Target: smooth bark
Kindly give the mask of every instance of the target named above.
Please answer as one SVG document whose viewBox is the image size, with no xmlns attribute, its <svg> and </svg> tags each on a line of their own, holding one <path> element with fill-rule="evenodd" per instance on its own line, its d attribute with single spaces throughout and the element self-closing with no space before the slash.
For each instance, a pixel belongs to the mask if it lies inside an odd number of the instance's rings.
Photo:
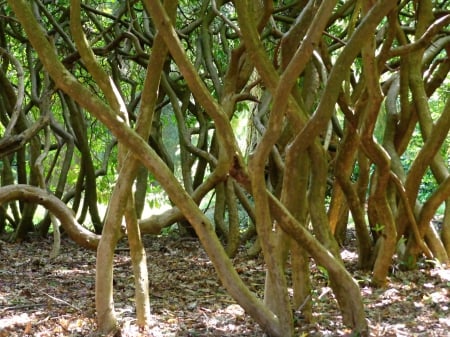
<svg viewBox="0 0 450 337">
<path fill-rule="evenodd" d="M 41 188 L 29 185 L 19 184 L 5 186 L 0 187 L 0 204 L 2 204 L 17 200 L 28 203 L 39 204 L 46 208 L 50 212 L 60 221 L 61 225 L 72 240 L 81 246 L 94 251 L 97 247 L 100 237 L 77 223 L 73 211 L 68 208 L 67 205 L 58 198 Z"/>
</svg>

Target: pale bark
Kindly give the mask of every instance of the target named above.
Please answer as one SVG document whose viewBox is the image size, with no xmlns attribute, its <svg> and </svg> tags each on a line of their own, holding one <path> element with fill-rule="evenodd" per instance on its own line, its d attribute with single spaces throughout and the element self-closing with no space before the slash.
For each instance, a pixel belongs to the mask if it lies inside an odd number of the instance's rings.
<svg viewBox="0 0 450 337">
<path fill-rule="evenodd" d="M 302 158 L 297 162 L 290 162 L 289 157 L 286 157 L 286 172 L 284 178 L 281 197 L 281 201 L 302 226 L 307 227 L 308 211 L 308 200 L 307 195 L 310 167 L 309 158 Z M 301 308 L 302 313 L 308 321 L 312 319 L 312 289 L 309 266 L 309 255 L 298 242 L 289 237 L 284 231 L 279 230 L 280 234 L 283 238 L 279 244 L 279 249 L 286 249 L 290 248 L 291 252 L 293 299 L 294 310 Z"/>
<path fill-rule="evenodd" d="M 45 180 L 44 173 L 43 161 L 48 155 L 50 147 L 50 137 L 48 127 L 45 130 L 45 134 L 44 151 L 39 155 L 34 164 L 36 169 L 40 189 L 46 190 L 47 188 Z M 49 217 L 53 226 L 53 244 L 52 249 L 50 254 L 50 258 L 55 258 L 59 255 L 61 242 L 61 239 L 59 227 L 60 225 L 58 219 L 54 215 L 50 213 Z M 48 92 L 43 95 L 44 96 L 40 103 L 40 107 L 43 112 L 43 115 L 48 117 L 50 113 L 50 102 Z M 48 78 L 46 78 L 46 82 L 48 82 Z"/>
<path fill-rule="evenodd" d="M 112 195 L 97 253 L 96 270 L 96 306 L 98 322 L 97 323 L 99 332 L 108 333 L 117 328 L 117 319 L 115 316 L 113 294 L 113 264 L 114 250 L 120 235 L 119 229 L 125 208 L 128 203 L 128 197 L 131 191 L 131 185 L 135 176 L 131 176 L 126 180 L 119 175 L 119 183 L 123 189 L 114 189 L 114 192 L 121 190 L 127 195 L 122 198 L 116 194 Z M 81 24 L 81 4 L 80 0 L 72 0 L 70 8 L 71 17 L 70 26 L 72 35 L 83 62 L 90 74 L 105 96 L 110 108 L 123 123 L 128 123 L 125 104 L 111 78 L 101 66 L 97 62 L 94 54 L 88 43 Z M 119 141 L 119 169 L 123 162 L 125 154 L 124 150 Z M 121 200 L 119 207 L 111 207 L 116 200 Z M 147 304 L 147 311 L 149 311 L 149 305 Z M 137 308 L 138 313 L 139 312 L 141 308 Z"/>
<path fill-rule="evenodd" d="M 433 5 L 429 0 L 421 2 L 417 12 L 417 25 L 415 33 L 416 42 L 402 47 L 406 50 L 412 51 L 408 56 L 408 82 L 413 99 L 414 106 L 421 129 L 424 141 L 424 145 L 411 166 L 405 182 L 405 189 L 411 205 L 413 206 L 416 200 L 422 178 L 429 165 L 438 183 L 442 184 L 448 175 L 448 170 L 443 158 L 437 153 L 449 130 L 449 105 L 448 100 L 439 118 L 435 123 L 431 118 L 430 109 L 426 87 L 422 72 L 422 65 L 428 63 L 428 58 L 442 48 L 441 39 L 427 49 L 425 49 L 430 39 L 434 37 L 440 26 L 450 19 L 446 16 L 434 22 Z M 422 239 L 428 229 L 430 213 L 430 208 L 438 207 L 432 197 L 418 225 L 420 237 L 410 237 L 405 258 L 415 260 L 418 254 L 424 250 L 419 246 L 423 245 Z M 405 220 L 401 212 L 398 217 L 401 228 L 405 226 Z M 440 248 L 436 254 L 445 259 L 445 254 Z M 437 245 L 432 245 L 437 249 Z"/>
<path fill-rule="evenodd" d="M 181 219 L 186 223 L 190 221 L 216 268 L 223 284 L 243 307 L 272 335 L 291 335 L 293 330 L 283 266 L 288 244 L 301 256 L 299 260 L 292 259 L 295 307 L 304 305 L 307 294 L 300 284 L 307 281 L 308 256 L 327 268 L 345 323 L 362 332 L 366 327 L 358 290 L 336 258 L 337 248 L 331 236 L 336 224 L 345 222 L 349 205 L 356 225 L 360 265 L 368 267 L 372 244 L 365 217 L 369 215 L 369 224 L 383 229 L 374 235 L 378 248 L 374 270 L 374 284 L 383 285 L 392 260 L 395 242 L 407 233 L 409 254 L 423 254 L 447 262 L 450 243 L 449 209 L 447 205 L 442 232 L 442 242 L 430 228 L 430 222 L 440 204 L 448 199 L 448 165 L 438 151 L 446 141 L 449 115 L 443 109 L 441 119 L 435 118 L 436 90 L 444 86 L 450 63 L 443 58 L 449 39 L 444 32 L 450 16 L 434 17 L 432 1 L 406 2 L 405 6 L 417 5 L 416 17 L 405 18 L 404 11 L 390 13 L 387 21 L 381 21 L 389 10 L 399 4 L 388 0 L 350 2 L 337 6 L 336 2 L 300 1 L 277 12 L 281 3 L 270 1 L 213 1 L 212 10 L 207 0 L 202 3 L 195 31 L 200 39 L 195 46 L 179 44 L 188 28 L 176 31 L 158 1 L 146 1 L 147 13 L 155 18 L 150 20 L 143 15 L 146 38 L 139 36 L 133 42 L 155 53 L 159 45 L 168 44 L 172 56 L 164 57 L 183 79 L 180 87 L 171 77 L 162 83 L 161 102 L 170 104 L 179 117 L 180 137 L 183 148 L 183 178 L 186 185 L 180 186 L 163 163 L 147 145 L 148 139 L 144 133 L 132 131 L 121 117 L 109 82 L 90 65 L 86 56 L 74 67 L 85 66 L 104 93 L 108 103 L 101 102 L 86 86 L 80 85 L 60 64 L 31 16 L 20 15 L 20 8 L 28 5 L 25 0 L 9 1 L 25 28 L 45 68 L 49 70 L 59 93 L 65 91 L 109 128 L 119 140 L 121 149 L 125 146 L 137 152 L 128 152 L 127 163 L 133 163 L 121 173 L 108 212 L 107 223 L 99 250 L 99 279 L 104 278 L 108 284 L 98 290 L 100 317 L 107 317 L 106 331 L 116 326 L 112 296 L 112 259 L 126 205 L 126 217 L 136 276 L 137 283 L 146 278 L 143 252 L 135 213 L 124 194 L 131 195 L 130 185 L 134 180 L 135 163 L 140 159 L 151 171 L 176 206 L 169 211 L 138 222 L 142 232 L 158 233 L 160 229 Z M 256 195 L 256 222 L 269 271 L 266 292 L 266 308 L 245 288 L 233 270 L 218 242 L 211 224 L 200 214 L 197 206 L 207 192 L 231 177 Z M 253 176 L 249 175 L 229 125 L 242 103 L 252 107 L 261 98 L 273 118 L 266 125 L 264 118 L 257 119 L 263 138 L 250 162 Z M 296 215 L 295 198 L 289 199 L 290 194 L 295 193 L 290 163 L 307 159 L 314 167 L 313 172 L 301 171 L 311 185 L 308 197 L 302 192 L 301 216 Z M 329 144 L 331 124 L 335 111 L 344 119 L 345 139 L 338 138 L 337 147 L 340 151 L 336 162 L 321 150 Z M 415 146 L 417 125 L 421 130 L 425 145 L 406 176 L 402 170 L 402 160 Z M 422 206 L 418 201 L 418 191 L 429 167 L 439 186 Z M 182 114 L 186 111 L 194 113 L 200 126 L 199 141 L 194 145 Z M 337 8 L 323 27 L 312 20 L 320 16 L 317 6 Z M 327 200 L 323 190 L 337 177 L 328 220 L 324 208 Z M 386 123 L 382 146 L 373 138 L 375 123 Z M 217 200 L 219 222 L 235 203 Z M 276 179 L 276 199 L 267 194 L 265 175 Z M 303 227 L 307 212 L 311 216 L 315 237 Z M 386 101 L 387 119 L 382 116 L 380 88 L 388 97 Z M 239 23 L 227 22 L 232 6 L 238 14 Z M 81 201 L 84 174 L 80 174 L 77 199 Z M 333 36 L 335 25 L 346 25 L 340 37 Z M 138 325 L 145 326 L 145 315 L 138 311 Z M 223 23 L 222 31 L 207 31 L 217 23 Z M 17 177 L 22 181 L 28 177 L 23 166 Z M 135 286 L 146 297 L 145 281 Z M 215 48 L 216 38 L 224 40 L 223 50 Z M 25 149 L 19 149 L 16 158 L 25 161 Z M 148 58 L 143 51 L 138 65 L 147 64 Z M 125 49 L 133 51 L 123 60 L 133 63 L 134 49 Z M 197 52 L 195 64 L 189 61 L 190 52 Z M 140 103 L 135 94 L 131 114 Z M 284 177 L 287 188 L 280 193 L 279 186 Z M 253 6 L 256 16 L 247 15 L 246 9 Z M 153 27 L 160 29 L 163 35 L 153 36 Z M 334 176 L 326 167 L 336 163 Z M 334 130 L 340 138 L 340 118 Z M 368 187 L 370 195 L 369 208 L 365 209 Z M 231 226 L 223 225 L 224 230 L 229 236 Z M 132 27 L 138 27 L 141 17 L 137 17 Z M 242 43 L 232 51 L 227 48 L 236 43 Z M 118 69 L 111 69 L 120 82 Z M 157 77 L 162 73 L 160 69 L 151 73 Z M 341 200 L 345 200 L 342 208 L 335 206 Z M 148 96 L 142 93 L 142 107 Z M 278 21 L 286 13 L 288 21 Z M 121 164 L 127 152 L 121 151 Z M 278 237 L 274 240 L 274 223 Z M 140 82 L 132 90 L 140 90 Z M 277 46 L 269 52 L 268 46 Z"/>
<path fill-rule="evenodd" d="M 150 322 L 150 304 L 148 272 L 147 265 L 146 254 L 138 224 L 138 223 L 134 201 L 134 199 L 130 193 L 125 210 L 125 216 L 127 228 L 127 233 L 133 269 L 135 288 L 135 300 L 137 321 L 137 325 L 144 330 Z"/>
<path fill-rule="evenodd" d="M 151 171 L 167 192 L 169 196 L 185 215 L 195 229 L 200 240 L 211 259 L 222 282 L 229 292 L 258 323 L 269 333 L 274 336 L 283 336 L 277 319 L 245 286 L 234 269 L 221 244 L 215 234 L 211 224 L 198 208 L 195 203 L 179 184 L 172 173 L 145 141 L 129 128 L 124 122 L 117 118 L 115 112 L 94 96 L 70 74 L 58 60 L 55 53 L 42 33 L 38 24 L 34 18 L 28 4 L 22 0 L 9 2 L 14 11 L 21 22 L 32 44 L 40 56 L 44 66 L 60 88 L 65 91 L 109 128 L 114 135 L 126 146 L 134 151 L 134 155 Z M 217 120 L 219 129 L 222 124 L 224 128 L 221 140 L 224 150 L 234 149 L 234 139 L 227 116 L 217 113 L 220 109 L 212 101 L 207 106 L 208 110 L 219 109 L 215 112 L 210 111 Z M 220 171 L 224 176 L 229 169 L 231 164 L 237 165 L 231 159 L 241 160 L 222 151 L 224 158 Z M 157 7 L 152 13 L 164 20 L 164 25 L 168 27 L 169 19 L 158 3 L 150 3 Z M 97 249 L 100 252 L 110 252 L 115 240 L 114 230 L 109 240 L 104 240 L 111 245 Z M 211 99 L 205 88 L 201 88 L 200 81 L 194 83 L 194 87 L 200 90 L 200 96 L 207 95 L 207 101 Z M 102 313 L 102 315 L 110 315 L 109 311 L 114 308 L 111 303 L 105 306 L 109 310 Z M 104 273 L 109 283 L 112 278 L 111 273 Z M 177 38 L 170 30 L 170 37 Z M 112 261 L 105 259 L 107 263 L 111 265 Z"/>
<path fill-rule="evenodd" d="M 347 298 L 346 306 L 342 306 L 341 310 L 345 319 L 346 323 L 353 327 L 354 331 L 357 331 L 364 335 L 368 330 L 360 290 L 356 282 L 341 263 L 311 235 L 307 229 L 300 225 L 277 199 L 271 195 L 269 195 L 272 213 L 283 230 L 298 242 L 311 256 L 317 263 L 325 267 L 328 271 L 330 276 L 339 281 L 338 287 L 342 294 L 346 294 Z"/>
<path fill-rule="evenodd" d="M 444 216 L 442 220 L 442 223 L 441 238 L 445 248 L 448 256 L 450 257 L 450 199 L 447 199 L 445 203 L 445 209 Z"/>
<path fill-rule="evenodd" d="M 277 242 L 272 232 L 272 219 L 269 208 L 269 202 L 266 193 L 264 174 L 265 164 L 273 147 L 281 135 L 284 115 L 289 103 L 288 99 L 299 74 L 304 70 L 325 25 L 334 6 L 334 2 L 327 2 L 322 4 L 313 20 L 313 24 L 305 35 L 305 39 L 287 64 L 274 88 L 272 109 L 270 112 L 268 124 L 249 164 L 251 175 L 252 192 L 255 200 L 256 223 L 265 260 L 267 265 L 266 288 L 265 298 L 271 308 L 282 321 L 286 335 L 292 335 L 292 316 L 286 289 L 286 281 L 284 273 L 282 252 L 278 244 L 284 242 L 281 235 L 281 242 Z M 240 24 L 246 46 L 250 52 L 251 58 L 259 70 L 257 58 L 264 59 L 262 50 L 257 31 L 252 23 L 255 18 L 255 5 L 251 6 L 249 2 L 242 1 L 236 4 Z M 289 60 L 285 56 L 285 61 Z"/>
<path fill-rule="evenodd" d="M 360 142 L 360 138 L 354 127 L 349 125 L 346 129 L 345 133 L 340 145 L 336 159 L 334 172 L 337 181 L 344 194 L 349 208 L 352 214 L 353 220 L 355 224 L 356 233 L 358 240 L 358 262 L 360 267 L 364 269 L 370 268 L 370 262 L 372 241 L 369 235 L 367 223 L 364 212 L 365 207 L 359 197 L 355 187 L 350 180 L 355 159 Z"/>
<path fill-rule="evenodd" d="M 228 231 L 227 244 L 226 249 L 227 255 L 233 258 L 237 253 L 240 246 L 240 226 L 236 195 L 235 192 L 235 183 L 233 178 L 229 177 L 226 182 L 225 185 L 226 200 L 228 212 Z"/>
<path fill-rule="evenodd" d="M 376 27 L 385 15 L 389 13 L 396 5 L 396 3 L 388 0 L 384 0 L 376 3 L 363 19 L 350 38 L 336 61 L 336 65 L 331 69 L 330 74 L 319 103 L 314 113 L 305 126 L 297 135 L 292 146 L 298 154 L 315 142 L 320 133 L 324 131 L 332 117 L 337 100 L 341 90 L 341 86 L 352 63 L 366 43 L 370 41 L 367 37 L 371 35 Z"/>
<path fill-rule="evenodd" d="M 225 188 L 224 183 L 221 183 L 216 186 L 215 191 L 214 217 L 214 223 L 216 228 L 216 232 L 220 235 L 228 236 L 228 229 L 225 224 L 225 219 L 224 221 L 225 213 L 226 201 Z"/>
<path fill-rule="evenodd" d="M 98 235 L 94 234 L 79 224 L 78 224 L 72 211 L 58 198 L 43 189 L 33 186 L 21 184 L 17 184 L 0 187 L 0 205 L 11 201 L 18 200 L 25 202 L 39 204 L 46 208 L 50 212 L 60 221 L 61 225 L 72 240 L 81 246 L 92 250 L 96 249 L 100 238 Z"/>
<path fill-rule="evenodd" d="M 308 123 L 308 127 L 305 127 L 296 137 L 296 150 L 291 149 L 300 155 L 301 151 L 310 145 L 317 146 L 315 137 L 324 129 L 332 115 L 341 84 L 347 70 L 351 63 L 360 51 L 360 47 L 367 41 L 367 37 L 380 21 L 395 5 L 393 2 L 384 1 L 377 3 L 364 19 L 351 38 L 340 55 L 337 61 L 339 66 L 334 67 L 331 72 L 328 82 L 319 105 L 313 117 Z M 276 92 L 279 81 L 278 75 L 267 58 L 262 48 L 256 32 L 249 34 L 243 34 L 243 38 L 245 42 L 252 60 L 256 67 L 265 84 L 272 92 Z M 287 110 L 289 118 L 296 126 L 306 123 L 306 117 L 296 101 L 290 96 L 288 100 L 289 104 L 292 108 Z M 240 20 L 241 29 L 247 28 L 247 33 L 255 27 L 249 27 L 248 12 Z M 345 321 L 349 322 L 353 320 L 354 308 L 343 308 L 346 317 Z M 246 10 L 244 3 L 239 2 L 235 4 L 238 11 L 244 13 Z M 358 318 L 359 324 L 367 326 L 362 322 L 361 315 L 364 316 L 361 310 L 356 310 Z M 361 307 L 361 303 L 355 305 Z"/>
<path fill-rule="evenodd" d="M 388 185 L 390 177 L 390 158 L 387 153 L 378 143 L 374 137 L 375 124 L 380 110 L 383 97 L 380 88 L 378 84 L 380 75 L 375 56 L 375 37 L 367 40 L 371 42 L 362 47 L 363 66 L 366 88 L 366 96 L 362 104 L 364 117 L 363 116 L 364 124 L 362 131 L 362 142 L 367 155 L 377 165 L 376 174 L 376 183 L 374 188 L 374 192 L 372 197 L 375 205 L 378 224 L 383 227 L 383 234 L 379 240 L 382 240 L 382 245 L 377 256 L 373 270 L 373 283 L 380 286 L 385 284 L 389 266 L 390 266 L 395 249 L 397 240 L 397 235 L 394 216 L 387 197 Z"/>
</svg>

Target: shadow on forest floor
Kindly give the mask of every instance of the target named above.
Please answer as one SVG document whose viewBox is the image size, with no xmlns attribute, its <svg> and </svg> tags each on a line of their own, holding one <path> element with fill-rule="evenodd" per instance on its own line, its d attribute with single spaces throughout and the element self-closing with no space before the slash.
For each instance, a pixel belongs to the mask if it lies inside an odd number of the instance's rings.
<svg viewBox="0 0 450 337">
<path fill-rule="evenodd" d="M 48 258 L 52 245 L 51 240 L 35 239 L 19 244 L 10 244 L 0 240 L 0 336 L 95 336 L 95 309 L 94 305 L 95 253 L 78 247 L 71 241 L 63 239 L 61 253 L 54 261 Z M 206 336 L 263 336 L 261 329 L 226 293 L 217 278 L 212 265 L 196 241 L 167 238 L 145 237 L 150 283 L 153 324 L 145 336 L 183 337 Z M 397 270 L 390 276 L 388 289 L 376 289 L 369 286 L 370 275 L 355 271 L 355 254 L 346 249 L 342 255 L 349 269 L 360 283 L 372 336 L 450 336 L 450 270 L 426 267 L 407 272 Z M 341 325 L 341 318 L 332 293 L 327 286 L 327 276 L 313 265 L 313 306 L 315 314 L 315 323 L 307 324 L 298 319 L 298 336 L 342 336 L 350 332 Z M 136 330 L 133 302 L 133 279 L 126 244 L 122 242 L 115 258 L 115 305 L 123 327 L 122 336 L 139 336 Z M 235 267 L 246 283 L 257 295 L 262 296 L 264 281 L 264 266 L 261 258 L 249 259 L 242 254 L 234 259 Z"/>
</svg>

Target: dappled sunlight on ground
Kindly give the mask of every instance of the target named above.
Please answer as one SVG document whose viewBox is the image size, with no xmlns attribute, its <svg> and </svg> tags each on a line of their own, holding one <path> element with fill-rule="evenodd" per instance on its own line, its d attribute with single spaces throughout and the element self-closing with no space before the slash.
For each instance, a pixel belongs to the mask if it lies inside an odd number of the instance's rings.
<svg viewBox="0 0 450 337">
<path fill-rule="evenodd" d="M 261 329 L 227 293 L 218 280 L 212 265 L 196 240 L 161 238 L 146 236 L 145 241 L 150 281 L 150 296 L 153 321 L 146 331 L 140 332 L 136 325 L 134 302 L 134 287 L 128 249 L 122 241 L 115 257 L 115 306 L 122 329 L 122 336 L 159 336 L 163 337 L 214 336 L 263 336 Z M 0 336 L 95 336 L 95 311 L 94 300 L 95 278 L 95 252 L 85 251 L 64 238 L 60 255 L 54 261 L 48 258 L 52 245 L 51 240 L 33 239 L 36 241 L 19 244 L 8 244 L 2 241 L 0 259 Z M 450 271 L 440 267 L 433 268 L 424 263 L 417 271 L 397 271 L 389 277 L 389 288 L 377 289 L 370 286 L 370 274 L 356 270 L 356 254 L 351 246 L 342 251 L 342 258 L 360 286 L 366 308 L 366 312 L 372 336 L 447 336 L 450 328 Z M 295 312 L 298 336 L 344 336 L 350 331 L 342 325 L 340 313 L 329 285 L 326 273 L 312 264 L 314 321 L 308 324 L 304 321 L 300 312 Z M 249 259 L 242 253 L 232 261 L 239 274 L 252 291 L 262 298 L 265 277 L 264 264 L 261 258 Z"/>
</svg>

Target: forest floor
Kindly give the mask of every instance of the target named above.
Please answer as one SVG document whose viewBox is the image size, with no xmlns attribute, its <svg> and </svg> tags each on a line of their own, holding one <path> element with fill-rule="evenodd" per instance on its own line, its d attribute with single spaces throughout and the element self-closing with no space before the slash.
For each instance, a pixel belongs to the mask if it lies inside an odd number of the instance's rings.
<svg viewBox="0 0 450 337">
<path fill-rule="evenodd" d="M 151 308 L 154 321 L 145 335 L 137 332 L 133 302 L 134 294 L 133 278 L 126 243 L 121 241 L 115 260 L 115 305 L 122 328 L 121 336 L 189 337 L 200 336 L 264 336 L 259 327 L 226 292 L 218 280 L 211 263 L 197 241 L 176 239 L 168 237 L 145 237 L 151 293 Z M 54 259 L 49 258 L 52 240 L 36 239 L 18 244 L 10 244 L 0 240 L 0 336 L 96 336 L 94 293 L 95 283 L 95 252 L 81 249 L 68 239 L 63 239 L 60 255 Z M 355 270 L 355 253 L 349 248 L 342 253 L 346 265 L 360 285 L 372 336 L 450 336 L 450 271 L 424 262 L 416 271 L 393 270 L 386 289 L 377 289 L 370 286 L 370 275 Z M 327 282 L 327 275 L 311 263 L 314 290 L 312 295 L 314 315 L 314 323 L 305 323 L 297 312 L 297 336 L 340 336 L 349 335 L 349 330 L 342 326 L 341 316 Z M 261 258 L 247 258 L 243 252 L 232 261 L 241 277 L 258 296 L 262 295 L 264 283 L 264 265 Z"/>
</svg>

